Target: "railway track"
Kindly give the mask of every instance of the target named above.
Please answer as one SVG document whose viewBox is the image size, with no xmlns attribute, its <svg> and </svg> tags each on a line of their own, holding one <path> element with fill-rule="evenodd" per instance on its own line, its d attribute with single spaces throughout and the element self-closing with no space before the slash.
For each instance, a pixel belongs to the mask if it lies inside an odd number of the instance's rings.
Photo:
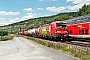
<svg viewBox="0 0 90 60">
<path fill-rule="evenodd" d="M 89 53 L 90 55 L 90 42 L 86 42 L 76 41 L 71 41 L 59 42 L 61 41 L 57 42 L 53 41 L 55 42 L 52 42 L 57 44 L 60 43 L 62 47 L 63 45 L 66 46 L 73 48 L 77 51 Z"/>
<path fill-rule="evenodd" d="M 67 41 L 63 43 L 70 44 L 80 46 L 85 47 L 89 47 L 90 49 L 90 42 L 83 42 L 77 41 L 73 41 L 69 42 L 71 41 Z"/>
<path fill-rule="evenodd" d="M 62 46 L 63 47 L 68 47 L 68 49 L 71 48 L 73 48 L 77 51 L 83 52 L 88 53 L 86 52 L 90 53 L 90 42 L 77 41 L 72 41 L 74 40 L 70 41 L 67 41 L 63 42 L 55 40 L 48 40 L 46 39 L 34 38 L 39 41 L 40 40 L 41 41 L 42 39 L 44 43 L 44 39 L 47 43 L 49 43 L 53 44 L 53 42 L 55 46 L 58 45 Z"/>
</svg>

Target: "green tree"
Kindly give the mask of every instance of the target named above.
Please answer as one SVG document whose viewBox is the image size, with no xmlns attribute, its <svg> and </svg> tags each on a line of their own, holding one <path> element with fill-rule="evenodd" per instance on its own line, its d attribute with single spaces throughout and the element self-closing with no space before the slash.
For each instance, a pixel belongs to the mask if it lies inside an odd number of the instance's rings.
<svg viewBox="0 0 90 60">
<path fill-rule="evenodd" d="M 8 31 L 0 31 L 0 36 L 3 36 L 8 35 Z"/>
<path fill-rule="evenodd" d="M 77 14 L 78 16 L 82 16 L 86 15 L 90 13 L 90 5 L 88 5 L 84 4 L 84 6 L 78 10 Z"/>
</svg>

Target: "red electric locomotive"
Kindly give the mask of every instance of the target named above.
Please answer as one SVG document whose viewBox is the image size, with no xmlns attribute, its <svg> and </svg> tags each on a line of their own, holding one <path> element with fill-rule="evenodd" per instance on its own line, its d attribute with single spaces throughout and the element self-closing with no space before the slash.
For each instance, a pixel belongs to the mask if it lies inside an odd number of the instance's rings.
<svg viewBox="0 0 90 60">
<path fill-rule="evenodd" d="M 90 14 L 85 16 L 84 16 L 74 19 L 71 20 L 73 21 L 66 20 L 69 21 L 69 22 L 70 24 L 68 24 L 67 29 L 68 27 L 68 30 L 69 36 L 74 38 L 75 40 L 75 38 L 84 39 L 90 39 Z M 73 23 L 70 23 L 70 22 L 73 22 Z"/>
<path fill-rule="evenodd" d="M 87 39 L 89 38 L 90 40 L 90 22 L 84 22 L 86 23 L 81 23 L 68 25 L 69 36 L 73 37 L 74 38 L 86 38 L 84 39 L 88 38 Z"/>
<path fill-rule="evenodd" d="M 46 26 L 47 36 L 52 39 L 56 39 L 63 40 L 63 41 L 67 38 L 65 37 L 69 37 L 68 36 L 67 23 L 63 21 L 57 21 L 53 22 Z"/>
</svg>

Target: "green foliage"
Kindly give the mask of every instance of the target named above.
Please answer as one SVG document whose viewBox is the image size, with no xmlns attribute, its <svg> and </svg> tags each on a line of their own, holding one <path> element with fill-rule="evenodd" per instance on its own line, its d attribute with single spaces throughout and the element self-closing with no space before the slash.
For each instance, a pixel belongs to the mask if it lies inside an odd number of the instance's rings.
<svg viewBox="0 0 90 60">
<path fill-rule="evenodd" d="M 90 55 L 85 55 L 87 56 L 83 56 L 82 59 L 85 60 L 90 60 Z"/>
<path fill-rule="evenodd" d="M 0 36 L 3 36 L 8 35 L 8 31 L 2 31 L 4 30 L 0 31 Z"/>
<path fill-rule="evenodd" d="M 84 4 L 84 6 L 78 10 L 77 15 L 78 16 L 83 16 L 89 14 L 90 14 L 90 4 L 88 5 Z"/>
<path fill-rule="evenodd" d="M 12 37 L 4 36 L 5 37 L 0 37 L 0 41 L 4 41 L 14 39 Z"/>
<path fill-rule="evenodd" d="M 62 49 L 66 51 L 70 51 L 72 47 L 70 46 L 64 46 Z"/>
<path fill-rule="evenodd" d="M 76 17 L 77 12 L 66 12 L 64 13 L 60 13 L 55 16 L 65 15 L 68 15 L 74 17 Z"/>
<path fill-rule="evenodd" d="M 64 21 L 65 20 L 71 19 L 72 17 L 66 14 L 64 15 L 56 16 L 55 19 L 56 20 Z"/>
<path fill-rule="evenodd" d="M 10 34 L 14 34 L 16 32 L 10 31 Z"/>
</svg>

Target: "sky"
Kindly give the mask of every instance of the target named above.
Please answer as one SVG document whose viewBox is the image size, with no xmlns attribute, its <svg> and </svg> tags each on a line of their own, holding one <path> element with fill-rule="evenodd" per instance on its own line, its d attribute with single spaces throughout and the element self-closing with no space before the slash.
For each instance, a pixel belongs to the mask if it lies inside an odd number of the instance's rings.
<svg viewBox="0 0 90 60">
<path fill-rule="evenodd" d="M 75 12 L 79 10 L 79 8 L 81 8 L 84 4 L 89 5 L 90 4 L 90 0 L 0 0 L 0 26 L 2 26 L 18 22 L 33 18 L 35 18 L 47 16 L 55 15 L 59 13 L 68 12 Z"/>
</svg>

